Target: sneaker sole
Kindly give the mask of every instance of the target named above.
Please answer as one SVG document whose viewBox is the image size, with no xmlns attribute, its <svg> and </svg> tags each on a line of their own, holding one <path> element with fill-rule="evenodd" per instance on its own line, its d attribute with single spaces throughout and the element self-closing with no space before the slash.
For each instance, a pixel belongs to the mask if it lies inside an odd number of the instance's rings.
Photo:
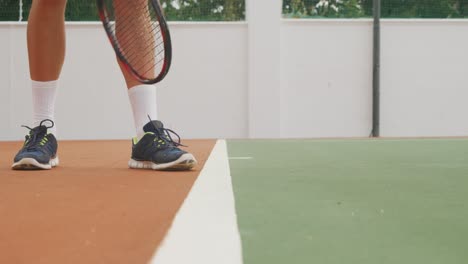
<svg viewBox="0 0 468 264">
<path fill-rule="evenodd" d="M 49 170 L 59 165 L 59 161 L 58 157 L 57 157 L 50 159 L 49 163 L 45 164 L 40 163 L 36 160 L 33 158 L 24 158 L 17 162 L 12 165 L 12 169 L 17 170 Z"/>
<path fill-rule="evenodd" d="M 164 170 L 174 170 L 178 171 L 185 170 L 191 170 L 195 165 L 196 167 L 197 162 L 193 155 L 189 153 L 184 154 L 176 160 L 172 162 L 159 164 L 154 163 L 150 161 L 137 161 L 131 158 L 128 164 L 129 168 L 136 169 L 141 169 Z"/>
</svg>

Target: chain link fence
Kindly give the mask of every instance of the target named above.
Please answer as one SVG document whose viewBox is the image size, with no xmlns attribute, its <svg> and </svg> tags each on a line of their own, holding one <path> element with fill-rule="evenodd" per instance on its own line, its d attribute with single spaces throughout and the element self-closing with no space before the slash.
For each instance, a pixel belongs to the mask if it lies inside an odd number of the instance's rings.
<svg viewBox="0 0 468 264">
<path fill-rule="evenodd" d="M 373 9 L 373 0 L 283 0 L 283 17 L 288 18 L 368 18 L 372 17 Z M 439 18 L 443 19 L 458 18 L 468 18 L 468 0 L 381 0 L 381 18 Z"/>
<path fill-rule="evenodd" d="M 241 21 L 245 20 L 245 0 L 159 0 L 164 9 L 167 19 L 173 21 Z M 66 21 L 98 21 L 98 15 L 95 0 L 68 0 L 66 14 Z M 33 0 L 0 0 L 0 21 L 27 21 L 30 7 Z"/>
</svg>

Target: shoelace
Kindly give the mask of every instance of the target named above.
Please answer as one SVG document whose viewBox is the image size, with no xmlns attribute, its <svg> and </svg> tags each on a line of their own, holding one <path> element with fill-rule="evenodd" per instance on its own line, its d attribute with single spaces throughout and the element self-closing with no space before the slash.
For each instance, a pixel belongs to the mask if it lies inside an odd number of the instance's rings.
<svg viewBox="0 0 468 264">
<path fill-rule="evenodd" d="M 173 145 L 177 147 L 181 146 L 186 147 L 186 146 L 180 143 L 181 141 L 180 137 L 177 133 L 172 130 L 164 128 L 160 129 L 163 131 L 163 135 L 158 135 L 158 137 L 168 143 Z M 172 139 L 171 134 L 175 135 L 177 138 L 177 142 Z"/>
<path fill-rule="evenodd" d="M 180 137 L 177 133 L 170 129 L 164 128 L 157 128 L 151 120 L 151 116 L 148 116 L 152 125 L 157 133 L 156 136 L 157 136 L 154 141 L 158 143 L 158 147 L 162 146 L 160 144 L 165 145 L 165 143 L 169 143 L 167 144 L 170 145 L 177 147 L 181 146 L 186 147 L 186 146 L 180 143 L 181 141 Z M 176 141 L 172 138 L 171 134 L 175 135 L 177 137 L 177 141 Z"/>
<path fill-rule="evenodd" d="M 46 119 L 41 121 L 38 127 L 32 128 L 28 126 L 23 125 L 22 127 L 24 127 L 30 130 L 29 135 L 26 136 L 25 147 L 29 150 L 36 150 L 39 146 L 43 146 L 48 140 L 47 136 L 46 138 L 48 128 L 52 128 L 54 126 L 54 122 L 50 119 Z M 52 124 L 49 126 L 43 125 L 43 123 L 47 123 L 45 122 L 49 122 Z"/>
</svg>

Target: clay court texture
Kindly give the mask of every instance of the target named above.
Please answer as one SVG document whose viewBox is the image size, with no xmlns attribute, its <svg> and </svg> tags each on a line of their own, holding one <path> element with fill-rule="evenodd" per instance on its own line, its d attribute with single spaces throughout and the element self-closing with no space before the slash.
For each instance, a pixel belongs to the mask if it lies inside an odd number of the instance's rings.
<svg viewBox="0 0 468 264">
<path fill-rule="evenodd" d="M 22 142 L 0 142 L 0 263 L 133 263 L 219 264 L 296 263 L 467 263 L 468 225 L 468 139 L 323 139 L 318 140 L 185 140 L 200 164 L 191 172 L 168 172 L 127 169 L 130 147 L 130 141 L 62 141 L 59 148 L 60 166 L 50 171 L 14 171 L 10 169 L 12 159 Z"/>
</svg>

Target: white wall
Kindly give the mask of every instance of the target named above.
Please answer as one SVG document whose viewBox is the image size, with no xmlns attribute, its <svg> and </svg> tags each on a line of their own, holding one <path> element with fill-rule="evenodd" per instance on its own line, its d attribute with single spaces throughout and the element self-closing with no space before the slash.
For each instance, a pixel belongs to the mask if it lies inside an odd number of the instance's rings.
<svg viewBox="0 0 468 264">
<path fill-rule="evenodd" d="M 0 140 L 5 139 L 10 135 L 10 125 L 12 116 L 10 114 L 10 97 L 11 75 L 10 71 L 11 65 L 10 46 L 11 48 L 11 32 L 8 27 L 0 27 Z"/>
<path fill-rule="evenodd" d="M 281 93 L 282 137 L 305 137 L 368 136 L 371 130 L 372 118 L 372 20 L 284 20 L 282 26 L 281 70 L 282 78 Z M 468 49 L 468 20 L 382 20 L 381 91 L 381 136 L 468 136 L 468 122 L 465 121 L 468 114 Z"/>
<path fill-rule="evenodd" d="M 249 23 L 248 32 L 248 98 L 249 106 L 248 110 L 249 132 L 249 137 L 276 138 L 281 136 L 281 59 L 281 22 L 280 18 L 282 2 L 281 0 L 270 0 L 264 1 L 252 0 L 247 2 L 247 19 Z"/>
<path fill-rule="evenodd" d="M 370 134 L 372 123 L 372 26 L 370 21 L 346 21 L 314 20 L 310 21 L 300 20 L 284 20 L 282 27 L 281 65 L 282 83 L 281 91 L 282 137 L 364 137 Z"/>
<path fill-rule="evenodd" d="M 174 23 L 170 24 L 174 45 L 174 62 L 168 77 L 158 85 L 158 104 L 159 118 L 185 138 L 209 138 L 282 137 L 286 138 L 325 137 L 364 137 L 370 135 L 372 102 L 372 20 L 281 20 L 276 1 L 266 14 L 271 21 L 278 19 L 277 30 L 263 32 L 269 25 L 253 18 L 247 23 Z M 468 21 L 428 20 L 383 20 L 382 25 L 382 107 L 381 132 L 383 136 L 457 136 L 468 135 L 468 122 L 464 122 L 468 107 L 466 103 L 468 78 Z M 99 23 L 83 24 L 67 24 L 67 55 L 58 96 L 57 115 L 60 137 L 64 139 L 127 139 L 134 133 L 133 124 L 123 79 L 115 62 L 114 55 Z M 30 96 L 25 34 L 25 24 L 2 23 L 0 27 L 0 119 L 0 140 L 19 140 L 27 131 L 19 125 L 30 123 Z"/>
<path fill-rule="evenodd" d="M 218 24 L 217 23 L 201 24 L 176 23 L 171 25 L 174 54 L 171 70 L 166 79 L 158 84 L 158 106 L 159 118 L 185 138 L 247 137 L 247 73 L 246 66 L 247 54 L 246 39 L 247 27 L 245 23 Z M 133 123 L 123 78 L 115 61 L 115 56 L 99 23 L 67 23 L 67 54 L 60 82 L 56 111 L 56 116 L 60 139 L 119 139 L 130 138 L 134 133 Z M 20 24 L 0 24 L 0 79 L 3 85 L 0 91 L 1 129 L 0 140 L 17 140 L 22 138 L 27 131 L 19 125 L 31 123 L 31 99 L 27 58 L 25 23 Z"/>
<path fill-rule="evenodd" d="M 426 20 L 398 21 L 386 20 L 382 26 L 382 77 L 381 134 L 387 136 L 468 136 L 468 20 Z"/>
<path fill-rule="evenodd" d="M 170 72 L 159 90 L 158 103 L 161 120 L 166 120 L 167 124 L 184 137 L 197 138 L 244 138 L 248 137 L 247 80 L 247 24 L 192 24 L 188 23 L 171 26 L 172 32 L 174 49 L 173 62 Z"/>
</svg>

